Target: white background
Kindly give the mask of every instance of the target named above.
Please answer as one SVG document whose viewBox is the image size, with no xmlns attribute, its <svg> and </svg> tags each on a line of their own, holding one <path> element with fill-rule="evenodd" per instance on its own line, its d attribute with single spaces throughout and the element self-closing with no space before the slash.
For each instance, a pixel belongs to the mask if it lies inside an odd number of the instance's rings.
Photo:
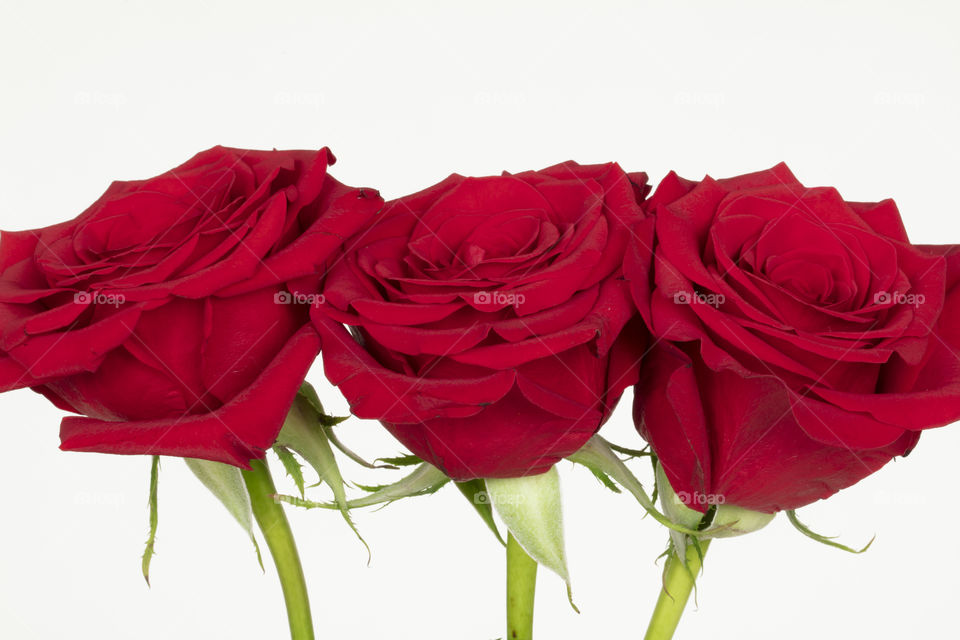
<svg viewBox="0 0 960 640">
<path fill-rule="evenodd" d="M 653 3 L 548 2 L 470 3 L 470 9 L 447 2 L 362 3 L 276 2 L 3 2 L 0 26 L 0 227 L 21 230 L 73 218 L 114 180 L 150 177 L 215 144 L 257 148 L 332 148 L 340 159 L 332 173 L 350 185 L 379 187 L 387 198 L 418 190 L 454 171 L 476 175 L 541 167 L 571 158 L 583 162 L 617 161 L 658 181 L 671 168 L 690 178 L 738 174 L 786 160 L 806 185 L 835 185 L 851 200 L 897 199 L 914 242 L 958 242 L 960 13 L 953 2 Z M 27 389 L 1 397 L 3 457 L 0 477 L 0 638 L 282 638 L 287 631 L 280 592 L 272 567 L 262 576 L 244 534 L 176 459 L 165 459 L 160 482 L 160 531 L 150 590 L 138 573 L 147 527 L 148 458 L 58 452 L 58 411 Z M 878 534 L 871 551 L 856 557 L 817 544 L 797 534 L 782 517 L 757 534 L 713 544 L 699 588 L 699 608 L 689 607 L 679 638 L 943 638 L 955 633 L 958 571 L 956 485 L 960 430 L 956 425 L 925 434 L 914 454 L 833 498 L 799 512 L 811 526 L 857 545 Z M 491 639 L 503 634 L 503 553 L 457 491 L 451 489 L 356 517 L 374 553 L 370 569 L 363 549 L 334 512 L 291 512 L 305 564 L 320 638 Z M 667 536 L 629 497 L 606 492 L 587 472 L 564 463 L 565 515 L 575 597 L 583 615 L 569 609 L 560 580 L 541 571 L 535 627 L 540 639 L 641 637 L 661 581 L 655 561 Z M 400 447 L 375 424 L 353 419 L 340 428 L 344 438 L 370 457 L 398 452 Z M 626 397 L 604 434 L 622 444 L 638 446 Z M 330 408 L 343 413 L 345 404 L 316 366 L 310 376 Z M 386 478 L 347 466 L 348 476 L 370 483 Z"/>
</svg>

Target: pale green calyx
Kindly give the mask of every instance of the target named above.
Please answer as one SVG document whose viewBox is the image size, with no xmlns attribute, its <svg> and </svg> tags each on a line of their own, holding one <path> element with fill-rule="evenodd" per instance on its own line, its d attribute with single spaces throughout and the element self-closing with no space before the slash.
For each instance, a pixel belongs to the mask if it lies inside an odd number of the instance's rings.
<svg viewBox="0 0 960 640">
<path fill-rule="evenodd" d="M 569 573 L 566 560 L 559 477 L 557 470 L 552 468 L 545 473 L 517 478 L 490 478 L 485 480 L 487 491 L 486 498 L 524 551 L 539 564 L 558 574 L 566 583 L 568 596 L 572 607 L 577 610 L 573 603 Z"/>
<path fill-rule="evenodd" d="M 688 507 L 673 490 L 666 478 L 661 465 L 656 464 L 656 483 L 658 494 L 663 512 L 672 522 L 690 529 L 697 530 L 705 515 Z M 687 547 L 692 537 L 700 537 L 699 533 L 692 536 L 673 529 L 669 529 L 670 541 L 680 562 L 686 565 Z"/>
<path fill-rule="evenodd" d="M 200 459 L 184 458 L 186 465 L 209 491 L 217 498 L 246 532 L 254 546 L 262 570 L 263 568 L 261 554 L 253 532 L 253 518 L 250 498 L 239 469 L 235 466 Z"/>
<path fill-rule="evenodd" d="M 722 495 L 675 492 L 667 479 L 662 466 L 658 464 L 656 476 L 657 486 L 662 508 L 665 514 L 678 524 L 698 529 L 697 538 L 704 539 L 738 536 L 764 528 L 776 515 L 749 510 L 727 503 Z M 692 502 L 707 507 L 707 514 L 702 513 L 687 506 Z"/>
<path fill-rule="evenodd" d="M 770 514 L 750 510 L 734 505 L 723 504 L 718 506 L 716 514 L 711 525 L 707 530 L 708 534 L 706 537 L 716 538 L 733 537 L 753 532 L 763 528 L 773 520 L 776 514 Z"/>
</svg>

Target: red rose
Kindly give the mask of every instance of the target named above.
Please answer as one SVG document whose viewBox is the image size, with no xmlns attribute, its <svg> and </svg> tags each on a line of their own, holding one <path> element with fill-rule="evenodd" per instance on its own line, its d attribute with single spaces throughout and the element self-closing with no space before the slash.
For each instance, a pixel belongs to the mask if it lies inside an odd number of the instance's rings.
<svg viewBox="0 0 960 640">
<path fill-rule="evenodd" d="M 162 454 L 208 459 L 244 466 L 272 444 L 296 391 L 319 348 L 318 337 L 310 325 L 308 306 L 287 291 L 301 280 L 308 288 L 326 261 L 350 234 L 368 223 L 383 203 L 376 194 L 344 187 L 326 174 L 334 158 L 328 151 L 249 151 L 217 147 L 199 154 L 180 167 L 149 180 L 113 183 L 102 197 L 73 221 L 33 231 L 3 232 L 0 253 L 0 391 L 31 386 L 61 408 L 88 416 L 64 418 L 61 428 L 62 449 L 131 454 Z"/>
<path fill-rule="evenodd" d="M 949 423 L 960 417 L 960 323 L 960 256 L 955 247 L 923 247 L 910 245 L 895 204 L 890 199 L 877 203 L 845 202 L 833 188 L 805 188 L 783 164 L 766 171 L 719 181 L 707 178 L 697 184 L 669 174 L 647 205 L 656 216 L 657 245 L 655 250 L 653 291 L 646 271 L 625 267 L 636 300 L 658 342 L 647 358 L 636 390 L 635 417 L 640 433 L 652 444 L 674 489 L 689 495 L 722 496 L 725 502 L 764 512 L 795 508 L 828 496 L 870 474 L 898 455 L 906 455 L 917 442 L 920 430 Z M 703 512 L 705 503 L 689 504 Z"/>
<path fill-rule="evenodd" d="M 629 241 L 652 245 L 652 221 L 644 216 L 638 202 L 647 191 L 645 174 L 626 175 L 616 164 L 583 166 L 570 162 L 536 172 L 479 178 L 454 175 L 429 189 L 388 203 L 375 226 L 360 235 L 347 257 L 332 269 L 325 283 L 326 304 L 311 312 L 321 333 L 326 376 L 346 395 L 356 416 L 380 420 L 406 447 L 457 480 L 485 477 L 513 477 L 540 473 L 582 446 L 606 419 L 624 389 L 636 380 L 642 330 L 620 332 L 635 314 L 620 268 Z M 338 322 L 354 327 L 352 338 Z"/>
</svg>

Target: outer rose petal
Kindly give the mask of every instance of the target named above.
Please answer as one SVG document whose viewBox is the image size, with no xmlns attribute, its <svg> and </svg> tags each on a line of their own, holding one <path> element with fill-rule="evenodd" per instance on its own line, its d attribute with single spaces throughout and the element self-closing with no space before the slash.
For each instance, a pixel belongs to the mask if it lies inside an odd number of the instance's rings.
<svg viewBox="0 0 960 640">
<path fill-rule="evenodd" d="M 288 339 L 308 322 L 309 315 L 303 304 L 285 305 L 276 303 L 276 295 L 282 289 L 270 288 L 243 295 L 206 300 L 206 324 L 202 349 L 201 372 L 205 389 L 222 402 L 227 402 L 244 388 L 262 368 L 264 362 L 269 362 L 271 355 L 281 350 Z"/>
<path fill-rule="evenodd" d="M 25 387 L 38 385 L 42 383 L 44 379 L 34 377 L 26 367 L 24 367 L 11 358 L 4 356 L 0 356 L 0 392 L 4 391 L 8 391 Z"/>
<path fill-rule="evenodd" d="M 873 230 L 882 235 L 893 238 L 904 243 L 910 243 L 901 217 L 897 207 L 893 200 L 887 199 L 876 203 L 847 202 L 847 204 L 865 221 L 870 225 Z"/>
<path fill-rule="evenodd" d="M 133 422 L 114 422 L 82 417 L 64 417 L 61 426 L 61 449 L 68 451 L 90 451 L 103 453 L 165 455 L 199 458 L 249 468 L 249 459 L 262 457 L 266 449 L 274 442 L 296 393 L 319 350 L 320 340 L 313 328 L 305 327 L 293 336 L 253 383 L 218 410 L 203 414 Z"/>
<path fill-rule="evenodd" d="M 121 344 L 130 336 L 142 311 L 140 307 L 129 307 L 91 326 L 61 333 L 47 334 L 37 336 L 7 350 L 7 355 L 30 373 L 29 377 L 41 380 L 95 370 L 107 353 Z M 15 384 L 19 387 L 26 386 L 30 378 L 24 378 Z M 0 386 L 0 391 L 10 390 Z"/>
<path fill-rule="evenodd" d="M 641 315 L 648 326 L 652 325 L 651 308 L 651 295 L 653 288 L 653 252 L 655 228 L 655 219 L 651 217 L 635 224 L 632 233 L 635 241 L 629 243 L 624 260 L 624 270 L 625 278 L 629 283 L 632 296 L 635 304 Z"/>
<path fill-rule="evenodd" d="M 946 258 L 946 295 L 943 310 L 933 332 L 934 336 L 922 361 L 913 367 L 897 362 L 891 364 L 879 393 L 866 395 L 827 390 L 816 391 L 824 399 L 848 410 L 868 413 L 877 419 L 911 430 L 918 430 L 950 424 L 960 419 L 960 323 L 956 322 L 960 314 L 960 245 L 924 245 L 918 249 Z"/>
<path fill-rule="evenodd" d="M 676 491 L 698 492 L 703 495 L 711 493 L 712 467 L 706 418 L 698 394 L 694 373 L 689 358 L 671 343 L 657 343 L 645 357 L 634 396 L 634 419 L 640 433 L 656 452 L 671 484 Z"/>
<path fill-rule="evenodd" d="M 318 208 L 323 212 L 311 225 L 280 251 L 266 258 L 258 267 L 253 276 L 222 291 L 220 295 L 234 295 L 266 286 L 279 281 L 293 279 L 328 269 L 323 263 L 342 249 L 350 249 L 345 244 L 352 236 L 368 228 L 383 207 L 383 200 L 375 190 L 346 187 L 329 176 L 319 196 Z M 302 190 L 297 197 L 300 201 L 310 196 Z"/>
<path fill-rule="evenodd" d="M 642 434 L 657 453 L 674 490 L 707 496 L 722 496 L 724 502 L 767 513 L 796 508 L 826 497 L 874 472 L 895 456 L 904 454 L 916 443 L 910 434 L 905 434 L 886 447 L 863 449 L 827 445 L 809 437 L 793 419 L 791 396 L 776 377 L 747 378 L 731 371 L 713 372 L 693 363 L 675 347 L 658 345 L 635 395 L 635 416 Z M 707 505 L 693 502 L 690 506 L 704 512 Z"/>
<path fill-rule="evenodd" d="M 359 417 L 382 420 L 386 422 L 416 422 L 424 418 L 434 418 L 447 415 L 472 415 L 505 396 L 515 383 L 516 373 L 512 371 L 491 372 L 487 375 L 469 379 L 434 379 L 414 377 L 393 372 L 380 365 L 344 328 L 318 313 L 314 313 L 313 318 L 322 339 L 325 374 L 332 384 L 338 386 L 351 403 L 351 411 Z"/>
<path fill-rule="evenodd" d="M 502 399 L 488 407 L 481 413 L 468 417 L 434 419 L 412 424 L 384 423 L 388 430 L 419 456 L 430 461 L 456 481 L 496 477 L 518 477 L 545 472 L 560 460 L 580 448 L 596 431 L 597 421 L 588 416 L 574 422 L 539 409 L 515 389 Z"/>
</svg>

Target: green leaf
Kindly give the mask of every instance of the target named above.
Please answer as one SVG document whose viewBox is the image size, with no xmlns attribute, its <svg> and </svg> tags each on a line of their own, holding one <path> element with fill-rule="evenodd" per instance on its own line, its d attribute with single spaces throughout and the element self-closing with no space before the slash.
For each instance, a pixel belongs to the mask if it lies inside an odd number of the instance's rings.
<svg viewBox="0 0 960 640">
<path fill-rule="evenodd" d="M 325 427 L 333 427 L 338 425 L 349 419 L 350 416 L 331 416 L 321 412 L 319 419 L 321 424 Z"/>
<path fill-rule="evenodd" d="M 282 445 L 275 444 L 273 449 L 281 462 L 287 473 L 294 481 L 298 489 L 301 498 L 305 498 L 305 481 L 302 470 L 302 466 L 291 451 Z"/>
<path fill-rule="evenodd" d="M 506 546 L 506 543 L 500 533 L 493 516 L 493 509 L 490 503 L 485 484 L 483 480 L 478 479 L 468 481 L 455 483 L 457 487 L 460 491 L 470 503 L 481 518 L 502 545 Z"/>
<path fill-rule="evenodd" d="M 338 417 L 327 415 L 323 407 L 315 388 L 307 382 L 305 380 L 298 391 L 298 396 L 302 398 L 314 411 L 317 415 L 319 421 L 323 426 L 330 427 L 334 426 L 343 422 L 349 418 L 349 416 Z"/>
<path fill-rule="evenodd" d="M 625 455 L 629 458 L 644 457 L 651 457 L 654 455 L 649 450 L 649 445 L 642 450 L 638 450 L 620 446 L 608 441 L 607 442 L 609 447 L 616 452 Z"/>
<path fill-rule="evenodd" d="M 234 466 L 222 463 L 192 458 L 184 458 L 186 465 L 200 481 L 221 503 L 245 531 L 253 544 L 261 570 L 264 570 L 261 553 L 253 531 L 254 523 L 250 498 L 240 470 Z"/>
<path fill-rule="evenodd" d="M 659 466 L 659 460 L 655 454 L 651 454 L 650 459 L 652 467 L 655 477 Z M 653 490 L 651 498 L 655 505 L 659 497 L 658 490 L 658 484 L 655 480 Z"/>
<path fill-rule="evenodd" d="M 309 382 L 304 381 L 298 391 L 298 396 L 304 400 L 318 415 L 326 415 L 323 406 L 315 389 Z"/>
<path fill-rule="evenodd" d="M 559 477 L 556 467 L 552 467 L 549 471 L 541 474 L 516 478 L 486 478 L 487 493 L 490 502 L 513 536 L 529 556 L 561 577 L 566 582 L 568 598 L 572 607 L 577 610 L 573 602 L 569 574 L 566 561 Z"/>
<path fill-rule="evenodd" d="M 395 469 L 398 467 L 387 464 L 376 464 L 368 462 L 341 442 L 332 427 L 347 418 L 333 418 L 334 422 L 330 424 L 325 423 L 321 417 L 321 425 L 329 441 L 346 456 L 358 464 L 367 468 L 374 469 Z"/>
<path fill-rule="evenodd" d="M 449 482 L 449 478 L 438 469 L 427 463 L 423 464 L 398 482 L 382 488 L 368 496 L 359 499 L 348 501 L 347 508 L 352 509 L 390 503 L 403 498 L 432 494 Z M 340 509 L 336 503 L 317 502 L 300 499 L 292 496 L 280 495 L 278 499 L 289 504 L 308 509 L 320 508 L 327 509 Z"/>
<path fill-rule="evenodd" d="M 686 506 L 672 489 L 661 465 L 655 463 L 655 489 L 654 493 L 658 495 L 663 512 L 671 521 L 684 527 L 700 531 L 700 525 L 705 521 L 705 515 Z M 669 534 L 677 559 L 686 566 L 687 551 L 690 541 L 699 550 L 698 536 L 670 530 Z"/>
<path fill-rule="evenodd" d="M 858 550 L 833 541 L 830 537 L 815 533 L 799 520 L 794 510 L 787 510 L 786 513 L 789 520 L 796 529 L 808 537 L 826 545 L 833 547 L 855 554 L 859 554 L 868 550 L 877 536 L 873 536 L 869 542 L 862 548 Z"/>
<path fill-rule="evenodd" d="M 316 393 L 309 384 L 305 383 L 300 392 L 295 399 L 277 439 L 277 443 L 298 453 L 317 473 L 322 481 L 330 487 L 333 493 L 335 503 L 343 518 L 367 550 L 369 563 L 370 549 L 357 528 L 349 512 L 344 481 L 328 438 L 318 418 L 322 415 L 322 407 L 316 397 Z M 304 393 L 305 387 L 309 392 Z"/>
<path fill-rule="evenodd" d="M 676 523 L 659 511 L 644 489 L 642 484 L 610 447 L 608 442 L 596 434 L 579 450 L 566 458 L 569 460 L 593 470 L 595 469 L 604 473 L 632 494 L 641 506 L 657 521 L 673 530 L 695 536 L 698 532 L 693 528 Z"/>
<path fill-rule="evenodd" d="M 160 463 L 160 458 L 156 455 L 152 457 L 150 486 L 149 493 L 149 534 L 146 543 L 141 566 L 143 576 L 149 588 L 150 585 L 149 571 L 152 558 L 155 553 L 155 544 L 158 525 L 158 482 Z"/>
<path fill-rule="evenodd" d="M 351 483 L 356 487 L 368 493 L 374 493 L 390 486 L 390 484 L 370 485 L 361 484 L 356 482 Z"/>
<path fill-rule="evenodd" d="M 424 461 L 417 456 L 410 454 L 408 455 L 403 455 L 395 457 L 389 457 L 379 458 L 376 460 L 386 464 L 398 467 L 419 465 Z"/>
<path fill-rule="evenodd" d="M 598 479 L 603 486 L 615 493 L 622 493 L 621 489 L 619 488 L 607 474 L 600 470 L 595 468 L 588 468 L 594 477 Z"/>
<path fill-rule="evenodd" d="M 702 545 L 703 544 L 698 538 L 694 537 L 689 538 L 691 545 L 694 549 L 698 557 L 701 568 L 704 560 L 704 551 Z M 688 566 L 688 573 L 690 573 L 691 579 L 695 582 L 697 577 L 691 573 Z"/>
</svg>

